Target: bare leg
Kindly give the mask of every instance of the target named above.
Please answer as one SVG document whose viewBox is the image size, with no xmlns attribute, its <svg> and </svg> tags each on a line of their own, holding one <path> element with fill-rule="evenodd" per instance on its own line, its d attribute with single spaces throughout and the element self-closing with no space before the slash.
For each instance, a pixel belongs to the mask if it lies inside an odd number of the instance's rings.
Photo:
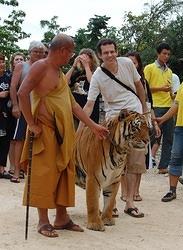
<svg viewBox="0 0 183 250">
<path fill-rule="evenodd" d="M 69 215 L 67 213 L 66 207 L 62 206 L 57 206 L 56 211 L 56 216 L 54 224 L 55 226 L 59 226 L 64 225 L 68 223 L 70 219 Z"/>
<path fill-rule="evenodd" d="M 42 226 L 43 225 L 51 223 L 49 222 L 48 213 L 48 209 L 38 208 L 37 211 L 38 209 L 38 213 L 39 219 L 38 228 Z"/>
<path fill-rule="evenodd" d="M 129 174 L 129 172 L 126 176 L 127 180 L 127 196 L 126 205 L 125 209 L 132 208 L 136 207 L 135 206 L 133 200 L 133 196 L 134 198 L 136 184 L 137 178 L 137 174 Z"/>
<path fill-rule="evenodd" d="M 151 151 L 152 156 L 154 159 L 159 148 L 159 144 L 158 143 L 154 143 L 156 144 L 153 144 Z"/>
<path fill-rule="evenodd" d="M 140 190 L 139 192 L 141 179 L 141 174 L 137 174 L 137 178 L 135 187 L 135 191 L 134 200 L 137 201 L 141 201 L 142 199 L 140 195 Z"/>
<path fill-rule="evenodd" d="M 54 228 L 57 230 L 62 230 L 64 229 L 77 232 L 82 232 L 84 231 L 80 226 L 76 224 L 71 220 L 69 215 L 67 213 L 66 207 L 64 206 L 57 206 L 56 211 L 56 216 L 54 224 Z"/>
<path fill-rule="evenodd" d="M 23 147 L 24 143 L 24 141 L 16 141 L 15 146 L 15 168 L 14 177 L 19 178 L 20 168 L 20 161 Z"/>
<path fill-rule="evenodd" d="M 127 179 L 126 175 L 122 175 L 121 178 L 121 199 L 124 201 L 126 201 L 127 193 Z"/>
<path fill-rule="evenodd" d="M 39 220 L 38 226 L 37 228 L 39 233 L 47 237 L 58 237 L 58 235 L 51 224 L 50 223 L 48 216 L 48 209 L 42 208 L 37 208 L 38 212 Z"/>
<path fill-rule="evenodd" d="M 178 183 L 179 176 L 169 175 L 169 178 L 170 186 L 175 187 L 177 187 L 177 183 Z"/>
<path fill-rule="evenodd" d="M 140 218 L 144 216 L 144 214 L 140 212 L 139 211 L 135 206 L 134 204 L 133 197 L 134 199 L 135 190 L 137 179 L 137 174 L 129 174 L 128 172 L 127 177 L 127 199 L 125 209 L 125 213 L 126 213 L 134 217 Z"/>
<path fill-rule="evenodd" d="M 10 169 L 13 173 L 15 166 L 15 144 L 16 142 L 12 140 L 10 143 L 9 154 L 10 168 Z"/>
</svg>

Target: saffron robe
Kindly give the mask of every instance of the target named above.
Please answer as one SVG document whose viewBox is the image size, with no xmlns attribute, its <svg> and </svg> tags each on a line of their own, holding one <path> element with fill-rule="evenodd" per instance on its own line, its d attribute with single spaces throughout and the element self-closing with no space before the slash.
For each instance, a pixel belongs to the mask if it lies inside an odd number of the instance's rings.
<svg viewBox="0 0 183 250">
<path fill-rule="evenodd" d="M 72 96 L 64 75 L 62 74 L 59 85 L 56 89 L 53 90 L 45 96 L 39 96 L 32 90 L 31 102 L 32 110 L 35 121 L 42 129 L 42 133 L 38 138 L 34 138 L 32 156 L 31 176 L 30 195 L 30 206 L 41 208 L 54 208 L 58 205 L 66 206 L 67 207 L 74 206 L 75 194 L 75 175 L 74 152 L 74 145 L 75 135 L 72 111 L 72 107 L 75 103 L 74 97 Z M 27 135 L 22 154 L 21 161 L 21 165 L 24 167 L 28 165 L 29 144 L 29 137 L 27 132 Z M 51 118 L 49 119 L 43 115 L 38 115 L 39 105 L 42 101 L 43 102 Z M 54 116 L 55 118 L 57 127 L 63 138 L 63 144 L 59 145 L 56 140 L 54 122 Z M 23 204 L 26 205 L 27 195 L 27 183 L 25 184 Z"/>
</svg>

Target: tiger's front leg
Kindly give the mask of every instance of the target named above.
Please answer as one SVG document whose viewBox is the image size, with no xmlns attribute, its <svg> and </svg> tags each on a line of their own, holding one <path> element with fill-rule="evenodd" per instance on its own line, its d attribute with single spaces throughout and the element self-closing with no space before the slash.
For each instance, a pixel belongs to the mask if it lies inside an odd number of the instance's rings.
<svg viewBox="0 0 183 250">
<path fill-rule="evenodd" d="M 102 214 L 102 219 L 104 223 L 104 225 L 110 226 L 115 225 L 115 221 L 113 217 L 112 218 L 112 213 L 115 203 L 115 201 L 119 186 L 120 182 L 116 182 L 107 187 L 103 189 L 104 202 L 104 206 Z"/>
<path fill-rule="evenodd" d="M 103 231 L 105 230 L 103 221 L 102 220 L 100 214 L 99 208 L 99 204 L 100 188 L 94 176 L 90 177 L 87 177 L 86 184 L 86 197 L 87 205 L 88 219 L 87 228 L 91 230 L 99 231 Z"/>
</svg>

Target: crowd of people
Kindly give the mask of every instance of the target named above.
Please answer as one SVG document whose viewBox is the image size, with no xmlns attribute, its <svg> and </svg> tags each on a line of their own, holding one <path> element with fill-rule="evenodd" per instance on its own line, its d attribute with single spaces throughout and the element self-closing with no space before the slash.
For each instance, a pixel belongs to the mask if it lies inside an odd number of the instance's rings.
<svg viewBox="0 0 183 250">
<path fill-rule="evenodd" d="M 170 190 L 162 199 L 163 203 L 176 198 L 176 189 L 179 178 L 182 174 L 183 156 L 183 148 L 181 139 L 183 134 L 183 88 L 178 78 L 167 65 L 172 50 L 167 43 L 162 43 L 157 46 L 157 58 L 154 63 L 144 66 L 138 51 L 131 51 L 124 55 L 119 57 L 116 42 L 110 39 L 101 39 L 96 46 L 96 54 L 91 48 L 84 48 L 75 56 L 75 45 L 72 38 L 64 34 L 59 34 L 52 39 L 49 48 L 39 41 L 30 42 L 27 59 L 22 53 L 17 52 L 11 56 L 10 69 L 6 69 L 6 55 L 0 54 L 0 178 L 8 179 L 13 183 L 19 183 L 24 177 L 28 161 L 29 139 L 30 133 L 34 134 L 34 145 L 32 155 L 32 163 L 30 205 L 38 209 L 38 232 L 45 236 L 52 237 L 58 237 L 56 230 L 64 229 L 81 232 L 85 231 L 81 227 L 73 222 L 67 212 L 67 208 L 75 205 L 75 182 L 74 147 L 75 131 L 83 129 L 84 124 L 90 127 L 94 134 L 102 140 L 108 136 L 108 129 L 99 124 L 99 100 L 103 99 L 105 112 L 105 119 L 108 120 L 118 115 L 121 109 L 137 112 L 146 115 L 150 136 L 150 144 L 139 148 L 134 144 L 127 156 L 127 165 L 121 177 L 121 199 L 126 203 L 124 213 L 136 218 L 144 217 L 144 213 L 137 208 L 134 202 L 144 200 L 140 193 L 140 186 L 141 176 L 151 165 L 156 166 L 156 153 L 161 143 L 161 155 L 158 168 L 161 175 L 169 172 L 170 182 Z M 48 211 L 51 207 L 56 209 L 56 216 L 53 226 L 49 221 Z M 65 75 L 62 71 L 62 66 L 67 65 L 74 56 L 73 64 Z M 26 181 L 23 204 L 26 205 L 27 182 Z M 118 209 L 114 207 L 113 216 L 118 217 Z M 120 80 L 123 86 L 110 77 L 111 75 Z M 9 171 L 6 170 L 8 154 L 10 165 Z"/>
</svg>

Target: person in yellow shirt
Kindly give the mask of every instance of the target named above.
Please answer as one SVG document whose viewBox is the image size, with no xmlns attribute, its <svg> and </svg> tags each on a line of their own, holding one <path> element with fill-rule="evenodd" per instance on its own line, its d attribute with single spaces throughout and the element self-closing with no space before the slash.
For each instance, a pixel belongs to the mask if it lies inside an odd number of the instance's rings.
<svg viewBox="0 0 183 250">
<path fill-rule="evenodd" d="M 175 126 L 173 142 L 171 157 L 171 159 L 169 167 L 169 177 L 170 189 L 169 191 L 162 199 L 163 202 L 168 202 L 174 199 L 176 199 L 176 189 L 179 177 L 182 175 L 183 161 L 183 83 L 182 83 L 179 88 L 174 102 L 172 106 L 168 111 L 168 112 L 161 117 L 162 118 L 157 118 L 157 120 L 160 125 L 169 119 L 177 114 L 176 126 Z"/>
<path fill-rule="evenodd" d="M 144 74 L 149 86 L 152 93 L 154 112 L 156 117 L 160 117 L 164 115 L 168 111 L 171 106 L 172 102 L 172 72 L 170 68 L 168 68 L 167 63 L 169 59 L 171 50 L 170 46 L 166 43 L 161 43 L 157 48 L 157 59 L 154 63 L 147 65 L 144 69 Z M 162 142 L 162 147 L 161 156 L 158 168 L 160 174 L 164 174 L 168 172 L 167 168 L 170 160 L 173 137 L 174 120 L 173 117 L 162 124 L 161 128 Z M 161 136 L 152 141 L 153 146 L 152 147 L 152 156 L 155 156 L 155 145 L 160 144 Z"/>
</svg>

